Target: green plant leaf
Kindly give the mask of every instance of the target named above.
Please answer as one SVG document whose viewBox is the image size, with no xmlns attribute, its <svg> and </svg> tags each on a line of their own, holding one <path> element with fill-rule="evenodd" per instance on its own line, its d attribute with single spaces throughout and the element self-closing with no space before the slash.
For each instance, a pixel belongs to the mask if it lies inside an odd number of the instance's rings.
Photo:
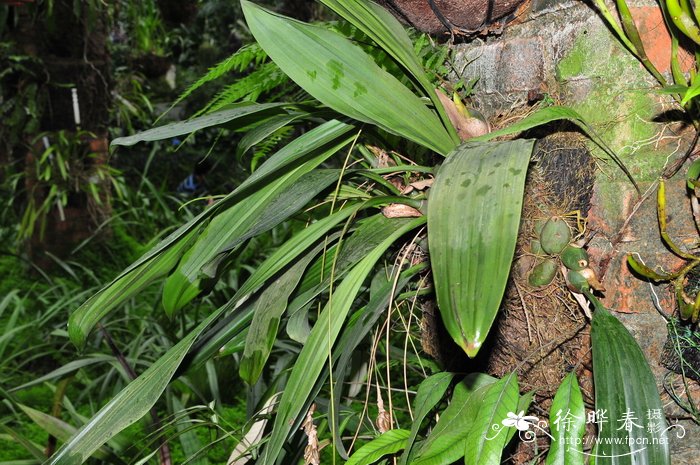
<svg viewBox="0 0 700 465">
<path fill-rule="evenodd" d="M 325 28 L 307 24 L 272 13 L 248 1 L 241 2 L 249 28 L 258 42 L 276 64 L 297 84 L 322 103 L 343 114 L 358 120 L 376 125 L 392 133 L 397 134 L 444 155 L 454 148 L 455 144 L 438 117 L 426 107 L 424 103 L 394 77 L 382 69 L 360 48 L 342 36 Z"/>
<path fill-rule="evenodd" d="M 236 158 L 238 159 L 244 155 L 248 150 L 268 137 L 280 129 L 297 121 L 309 117 L 309 113 L 296 111 L 278 115 L 273 115 L 259 123 L 253 128 L 245 132 L 245 133 L 237 145 L 236 150 Z"/>
<path fill-rule="evenodd" d="M 205 328 L 222 312 L 217 310 L 204 320 L 192 331 L 169 350 L 143 373 L 123 389 L 106 405 L 46 462 L 46 465 L 78 465 L 83 463 L 96 451 L 112 437 L 144 416 L 159 398 L 198 335 Z"/>
<path fill-rule="evenodd" d="M 195 243 L 183 256 L 177 268 L 166 281 L 163 291 L 163 303 L 166 313 L 170 316 L 185 305 L 200 292 L 199 280 L 202 274 L 210 278 L 214 278 L 218 262 L 214 259 L 223 257 L 223 253 L 236 247 L 247 239 L 270 229 L 283 221 L 303 207 L 314 197 L 334 181 L 339 175 L 339 170 L 326 170 L 310 171 L 348 143 L 351 139 L 347 139 L 332 147 L 297 168 L 292 169 L 281 177 L 216 216 L 199 235 Z"/>
<path fill-rule="evenodd" d="M 402 429 L 393 429 L 384 433 L 363 446 L 354 453 L 346 463 L 346 465 L 368 465 L 374 463 L 385 455 L 393 454 L 405 448 L 407 443 L 410 432 Z"/>
<path fill-rule="evenodd" d="M 56 369 L 45 375 L 31 381 L 9 390 L 9 392 L 13 392 L 25 389 L 32 386 L 37 385 L 50 380 L 62 377 L 66 375 L 74 372 L 84 367 L 96 364 L 116 361 L 115 357 L 110 355 L 93 355 L 88 358 L 76 360 L 70 362 Z"/>
<path fill-rule="evenodd" d="M 619 320 L 609 313 L 590 292 L 585 292 L 586 297 L 595 305 L 591 330 L 596 411 L 605 411 L 605 418 L 599 418 L 596 465 L 612 464 L 659 465 L 670 464 L 670 457 L 667 425 L 655 379 L 644 355 L 635 339 Z"/>
<path fill-rule="evenodd" d="M 294 423 L 307 401 L 330 354 L 330 350 L 345 322 L 346 317 L 364 281 L 376 263 L 390 245 L 407 232 L 423 224 L 425 220 L 423 217 L 404 222 L 378 246 L 353 268 L 349 272 L 333 293 L 328 303 L 321 312 L 306 343 L 302 349 L 287 381 L 288 388 L 284 390 L 280 400 L 272 432 L 263 452 L 261 463 L 265 465 L 271 465 L 275 462 L 285 443 Z"/>
<path fill-rule="evenodd" d="M 332 119 L 296 139 L 292 148 L 288 146 L 274 154 L 237 188 L 212 207 L 206 210 L 171 234 L 133 263 L 71 315 L 69 322 L 69 331 L 72 341 L 77 347 L 82 348 L 89 333 L 97 322 L 122 302 L 133 296 L 156 279 L 170 272 L 189 245 L 188 241 L 194 238 L 200 225 L 225 209 L 237 203 L 266 184 L 282 175 L 289 170 L 328 145 L 333 144 L 346 136 L 353 126 Z"/>
<path fill-rule="evenodd" d="M 185 121 L 172 123 L 161 126 L 138 133 L 130 136 L 115 138 L 111 143 L 112 146 L 130 146 L 140 142 L 162 140 L 191 133 L 198 130 L 221 125 L 258 113 L 291 105 L 286 103 L 266 103 L 260 104 L 248 102 L 244 102 L 232 108 L 219 111 Z"/>
<path fill-rule="evenodd" d="M 517 378 L 513 372 L 503 378 L 490 385 L 485 393 L 477 416 L 465 442 L 464 455 L 465 465 L 499 465 L 502 452 L 508 441 L 511 428 L 503 426 L 502 421 L 508 417 L 508 413 L 516 413 L 519 402 L 519 397 Z"/>
<path fill-rule="evenodd" d="M 357 27 L 375 42 L 405 69 L 409 72 L 422 89 L 423 93 L 430 98 L 444 125 L 452 139 L 453 143 L 458 144 L 460 140 L 441 103 L 433 86 L 425 72 L 421 62 L 415 52 L 410 38 L 398 20 L 384 8 L 369 0 L 320 0 L 342 17 Z"/>
<path fill-rule="evenodd" d="M 490 387 L 497 379 L 485 374 L 478 373 L 469 375 L 456 386 L 449 406 L 443 411 L 438 422 L 422 445 L 419 451 L 410 463 L 414 465 L 450 465 L 464 456 L 464 443 L 473 425 L 483 401 L 484 396 L 488 391 Z"/>
<path fill-rule="evenodd" d="M 266 280 L 281 270 L 340 223 L 354 215 L 361 210 L 398 200 L 394 198 L 376 198 L 359 204 L 349 205 L 342 209 L 313 223 L 287 241 L 263 262 L 237 292 L 237 298 L 242 299 L 262 286 Z M 192 363 L 196 365 L 209 358 L 231 339 L 235 337 L 248 326 L 252 316 L 252 308 L 247 308 L 229 317 L 229 321 L 224 321 L 209 334 L 202 337 L 203 342 L 201 346 L 196 348 L 196 353 Z"/>
<path fill-rule="evenodd" d="M 280 319 L 286 309 L 289 297 L 297 285 L 309 263 L 323 247 L 322 243 L 304 257 L 298 260 L 283 274 L 267 287 L 256 301 L 253 309 L 254 315 L 247 334 L 244 352 L 239 364 L 239 374 L 243 380 L 252 386 L 257 381 L 267 361 L 274 342 L 276 340 Z"/>
<path fill-rule="evenodd" d="M 503 128 L 469 140 L 472 141 L 486 141 L 501 136 L 519 133 L 551 122 L 563 119 L 567 120 L 575 124 L 619 166 L 635 187 L 639 193 L 639 187 L 629 171 L 617 155 L 585 121 L 582 116 L 575 111 L 569 108 L 560 106 L 551 106 L 540 109 L 519 121 Z"/>
<path fill-rule="evenodd" d="M 400 463 L 402 465 L 406 464 L 409 456 L 410 450 L 414 442 L 424 418 L 435 406 L 442 399 L 454 376 L 452 373 L 442 372 L 433 375 L 427 378 L 419 385 L 414 404 L 414 416 L 410 435 L 401 458 Z"/>
<path fill-rule="evenodd" d="M 123 274 L 90 298 L 70 315 L 68 325 L 69 336 L 74 345 L 79 348 L 84 347 L 87 337 L 94 326 L 104 317 L 115 308 L 148 286 L 155 280 L 168 274 L 177 264 L 181 256 L 187 249 L 192 241 L 196 238 L 199 228 L 195 228 L 171 247 L 149 261 L 137 267 L 127 274 Z"/>
<path fill-rule="evenodd" d="M 526 173 L 533 146 L 533 140 L 515 140 L 495 143 L 466 143 L 450 154 L 438 172 L 430 192 L 427 212 L 429 248 L 438 305 L 447 330 L 460 347 L 472 358 L 477 354 L 493 323 L 504 293 L 515 248 L 520 219 Z"/>
<path fill-rule="evenodd" d="M 560 385 L 555 395 L 550 411 L 550 429 L 552 437 L 546 460 L 546 465 L 584 465 L 582 442 L 586 427 L 586 414 L 581 393 L 575 373 L 571 372 L 565 378 Z"/>
<path fill-rule="evenodd" d="M 18 404 L 19 408 L 37 425 L 46 432 L 56 438 L 60 441 L 64 442 L 74 435 L 77 429 L 60 419 L 37 410 L 22 404 Z M 113 458 L 110 453 L 104 446 L 94 451 L 93 456 L 96 458 L 104 461 L 113 462 Z"/>
</svg>

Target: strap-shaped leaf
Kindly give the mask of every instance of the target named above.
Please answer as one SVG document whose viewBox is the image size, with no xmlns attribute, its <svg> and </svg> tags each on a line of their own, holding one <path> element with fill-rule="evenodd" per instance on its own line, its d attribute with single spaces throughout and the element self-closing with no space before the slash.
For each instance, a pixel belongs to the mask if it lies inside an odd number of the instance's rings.
<svg viewBox="0 0 700 465">
<path fill-rule="evenodd" d="M 500 465 L 501 454 L 509 438 L 511 428 L 503 426 L 503 420 L 507 419 L 509 413 L 516 413 L 520 399 L 516 374 L 510 373 L 500 380 L 490 385 L 484 396 L 477 416 L 465 442 L 465 465 Z"/>
<path fill-rule="evenodd" d="M 344 324 L 349 311 L 364 281 L 378 260 L 395 241 L 409 231 L 424 224 L 425 218 L 418 218 L 407 222 L 397 222 L 401 225 L 352 269 L 338 286 L 322 311 L 290 374 L 287 385 L 294 388 L 284 390 L 279 403 L 272 433 L 259 462 L 264 465 L 271 465 L 275 463 L 295 422 L 313 389 L 320 374 L 327 362 L 330 350 Z"/>
<path fill-rule="evenodd" d="M 114 146 L 130 146 L 143 141 L 157 141 L 191 133 L 198 130 L 214 126 L 218 126 L 253 114 L 278 108 L 291 104 L 281 103 L 272 103 L 254 104 L 247 102 L 237 105 L 233 108 L 220 111 L 185 121 L 168 124 L 144 131 L 131 136 L 121 137 L 114 139 L 110 144 Z"/>
<path fill-rule="evenodd" d="M 550 429 L 552 437 L 546 461 L 546 465 L 583 465 L 584 461 L 582 446 L 582 439 L 585 432 L 586 415 L 581 392 L 574 372 L 568 374 L 560 385 L 555 395 L 550 411 Z"/>
<path fill-rule="evenodd" d="M 235 247 L 247 239 L 270 229 L 294 214 L 338 177 L 339 170 L 326 170 L 310 171 L 350 141 L 345 140 L 323 152 L 318 156 L 297 168 L 293 169 L 268 185 L 255 192 L 235 205 L 217 215 L 201 233 L 194 244 L 183 256 L 177 268 L 166 281 L 163 292 L 163 302 L 166 313 L 170 315 L 184 306 L 199 293 L 199 279 L 202 274 L 214 276 L 218 263 L 211 265 L 212 271 L 203 273 L 203 269 L 227 250 Z"/>
<path fill-rule="evenodd" d="M 46 462 L 46 465 L 81 465 L 96 451 L 112 437 L 144 416 L 159 398 L 194 341 L 201 331 L 209 325 L 224 310 L 219 310 L 213 313 L 165 354 L 142 374 L 128 385 L 106 405 Z"/>
<path fill-rule="evenodd" d="M 439 170 L 429 195 L 428 210 L 428 234 L 431 263 L 439 308 L 447 330 L 460 347 L 472 358 L 476 355 L 486 337 L 498 311 L 505 288 L 515 248 L 520 219 L 525 179 L 533 144 L 532 140 L 515 140 L 495 143 L 467 143 L 453 151 Z"/>
<path fill-rule="evenodd" d="M 341 35 L 322 27 L 307 24 L 272 13 L 248 1 L 243 0 L 242 7 L 249 27 L 258 42 L 280 68 L 303 89 L 324 104 L 343 114 L 358 120 L 376 125 L 392 133 L 397 134 L 444 155 L 454 148 L 455 144 L 436 114 L 429 110 L 424 103 L 397 79 L 381 68 L 360 48 Z"/>
<path fill-rule="evenodd" d="M 304 161 L 310 154 L 343 140 L 353 126 L 332 119 L 299 137 L 291 144 L 278 151 L 236 189 L 219 202 L 176 230 L 126 269 L 110 283 L 77 309 L 71 316 L 69 322 L 69 333 L 72 341 L 77 347 L 82 348 L 90 332 L 98 321 L 125 300 L 133 296 L 156 279 L 168 273 L 174 267 L 202 224 L 223 210 L 243 200 L 249 195 Z"/>
<path fill-rule="evenodd" d="M 420 86 L 424 94 L 431 99 L 434 107 L 448 131 L 454 143 L 459 143 L 459 138 L 443 107 L 433 86 L 425 72 L 420 60 L 415 52 L 410 38 L 398 20 L 384 8 L 370 0 L 320 0 L 342 17 L 357 27 L 374 41 L 406 70 L 410 73 Z"/>
<path fill-rule="evenodd" d="M 377 461 L 385 455 L 395 453 L 405 448 L 407 443 L 410 432 L 402 429 L 396 429 L 387 431 L 378 437 L 363 446 L 354 453 L 346 463 L 346 465 L 368 465 Z"/>
<path fill-rule="evenodd" d="M 263 291 L 255 303 L 253 319 L 250 325 L 246 339 L 244 352 L 239 364 L 239 373 L 242 379 L 252 386 L 257 381 L 268 358 L 277 335 L 280 319 L 286 309 L 289 297 L 301 278 L 308 264 L 322 248 L 325 244 L 320 244 L 293 265 Z"/>
<path fill-rule="evenodd" d="M 635 339 L 619 320 L 609 313 L 593 295 L 585 294 L 595 305 L 591 331 L 596 411 L 605 414 L 597 418 L 599 430 L 596 465 L 616 464 L 657 465 L 670 464 L 669 440 L 666 422 L 655 379 L 644 355 Z"/>
</svg>

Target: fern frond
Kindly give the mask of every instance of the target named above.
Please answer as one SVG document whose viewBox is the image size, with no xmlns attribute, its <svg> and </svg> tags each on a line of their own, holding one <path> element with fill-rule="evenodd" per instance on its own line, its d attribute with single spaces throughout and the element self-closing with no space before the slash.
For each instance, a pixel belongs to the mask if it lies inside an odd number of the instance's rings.
<svg viewBox="0 0 700 465">
<path fill-rule="evenodd" d="M 181 93 L 171 106 L 157 119 L 159 119 L 166 114 L 173 108 L 205 84 L 220 78 L 230 72 L 241 72 L 247 69 L 252 65 L 256 67 L 260 66 L 268 56 L 256 42 L 242 47 L 230 56 L 209 69 L 205 75 L 200 78 Z"/>
<path fill-rule="evenodd" d="M 268 62 L 261 65 L 254 71 L 250 74 L 237 80 L 220 91 L 204 108 L 197 112 L 197 115 L 214 112 L 230 104 L 244 100 L 249 101 L 256 101 L 260 95 L 268 92 L 289 81 L 289 78 L 272 62 Z"/>
<path fill-rule="evenodd" d="M 255 150 L 251 159 L 251 172 L 255 170 L 260 160 L 271 153 L 282 143 L 288 140 L 293 135 L 294 127 L 290 125 L 291 126 L 285 126 L 279 129 L 255 146 Z"/>
</svg>

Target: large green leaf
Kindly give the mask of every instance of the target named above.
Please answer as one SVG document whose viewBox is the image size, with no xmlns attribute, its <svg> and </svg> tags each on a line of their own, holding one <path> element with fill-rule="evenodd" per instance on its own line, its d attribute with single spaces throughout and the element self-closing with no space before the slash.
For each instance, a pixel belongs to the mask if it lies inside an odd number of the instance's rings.
<svg viewBox="0 0 700 465">
<path fill-rule="evenodd" d="M 670 464 L 669 440 L 666 422 L 655 379 L 644 355 L 635 339 L 619 320 L 609 313 L 594 296 L 586 291 L 586 296 L 595 304 L 595 311 L 592 319 L 591 340 L 592 345 L 596 411 L 605 413 L 605 418 L 599 417 L 596 465 L 623 465 L 627 464 L 642 465 L 659 465 Z"/>
<path fill-rule="evenodd" d="M 369 0 L 320 0 L 342 17 L 357 27 L 375 42 L 404 68 L 408 71 L 420 86 L 424 94 L 431 99 L 433 104 L 455 144 L 459 143 L 459 138 L 442 105 L 433 86 L 425 72 L 420 60 L 415 52 L 410 38 L 398 20 L 384 8 Z"/>
<path fill-rule="evenodd" d="M 555 395 L 550 411 L 550 429 L 552 436 L 546 460 L 546 465 L 584 465 L 584 460 L 582 445 L 582 440 L 585 433 L 586 415 L 581 392 L 575 375 L 572 371 L 561 383 Z"/>
<path fill-rule="evenodd" d="M 433 375 L 422 381 L 418 388 L 414 404 L 414 415 L 411 433 L 409 437 L 403 454 L 399 463 L 405 465 L 407 462 L 409 454 L 424 418 L 435 406 L 442 399 L 454 376 L 453 373 L 441 372 Z"/>
<path fill-rule="evenodd" d="M 438 422 L 412 461 L 410 465 L 447 465 L 455 462 L 464 456 L 464 443 L 472 427 L 480 409 L 484 396 L 496 379 L 488 375 L 478 373 L 469 375 L 455 387 L 450 404 L 442 413 Z"/>
<path fill-rule="evenodd" d="M 89 299 L 70 315 L 68 325 L 70 339 L 77 347 L 82 348 L 85 344 L 88 335 L 97 322 L 118 306 L 151 284 L 154 280 L 166 276 L 177 264 L 181 256 L 187 249 L 192 241 L 196 238 L 199 226 L 191 231 L 171 247 L 167 248 L 163 253 L 144 263 L 126 274 L 122 275 Z"/>
<path fill-rule="evenodd" d="M 387 431 L 378 437 L 374 439 L 357 450 L 346 463 L 346 465 L 368 465 L 377 461 L 385 455 L 395 453 L 405 448 L 410 434 L 408 430 L 395 429 Z"/>
<path fill-rule="evenodd" d="M 242 6 L 249 28 L 260 45 L 286 74 L 307 92 L 324 104 L 343 114 L 364 122 L 375 124 L 388 131 L 397 134 L 444 155 L 454 148 L 455 143 L 435 113 L 429 110 L 423 102 L 393 76 L 382 69 L 359 47 L 340 35 L 323 27 L 310 25 L 272 13 L 248 1 L 242 0 Z"/>
<path fill-rule="evenodd" d="M 446 329 L 460 347 L 472 358 L 476 355 L 486 337 L 498 311 L 505 289 L 515 248 L 520 219 L 526 173 L 533 146 L 532 140 L 516 140 L 496 143 L 465 143 L 449 155 L 438 172 L 430 192 L 427 212 L 429 247 L 438 304 Z"/>
<path fill-rule="evenodd" d="M 195 118 L 186 121 L 171 123 L 138 133 L 134 135 L 130 136 L 115 138 L 110 144 L 114 146 L 130 146 L 143 141 L 157 141 L 191 133 L 198 130 L 214 126 L 218 126 L 245 117 L 258 113 L 282 107 L 291 104 L 279 103 L 272 103 L 254 104 L 246 102 L 241 104 L 237 104 L 234 108 L 223 110 Z"/>
<path fill-rule="evenodd" d="M 261 458 L 261 465 L 271 465 L 275 462 L 285 443 L 294 423 L 307 401 L 328 358 L 331 354 L 330 350 L 345 322 L 346 317 L 364 281 L 378 260 L 391 245 L 404 234 L 424 223 L 425 218 L 419 218 L 406 222 L 399 222 L 402 226 L 398 228 L 351 270 L 335 290 L 320 315 L 292 370 L 280 400 L 272 432 Z"/>
<path fill-rule="evenodd" d="M 516 413 L 519 402 L 519 397 L 517 377 L 512 373 L 488 386 L 488 390 L 484 394 L 479 410 L 472 427 L 467 436 L 464 447 L 465 458 L 464 456 L 465 465 L 499 465 L 502 452 L 509 438 L 510 428 L 504 426 L 502 421 L 507 418 L 509 413 Z"/>
</svg>

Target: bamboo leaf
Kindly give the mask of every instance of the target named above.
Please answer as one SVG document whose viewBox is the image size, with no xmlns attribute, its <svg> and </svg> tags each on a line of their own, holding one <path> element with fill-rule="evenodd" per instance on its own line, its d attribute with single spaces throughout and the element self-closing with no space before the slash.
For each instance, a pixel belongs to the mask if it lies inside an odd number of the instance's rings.
<svg viewBox="0 0 700 465">
<path fill-rule="evenodd" d="M 427 212 L 429 248 L 437 299 L 442 317 L 449 334 L 471 358 L 477 354 L 493 323 L 504 293 L 517 240 L 526 173 L 533 144 L 532 140 L 516 140 L 496 143 L 467 143 L 452 152 L 438 172 L 430 193 Z"/>
<path fill-rule="evenodd" d="M 409 454 L 424 418 L 435 406 L 442 399 L 454 376 L 453 373 L 441 372 L 433 375 L 422 381 L 418 389 L 414 403 L 414 409 L 415 411 L 411 431 L 406 444 L 404 452 L 401 457 L 400 464 L 405 465 L 407 462 Z"/>
<path fill-rule="evenodd" d="M 670 458 L 667 426 L 655 379 L 644 355 L 635 339 L 619 320 L 609 313 L 594 296 L 586 291 L 585 296 L 596 306 L 592 321 L 591 338 L 595 392 L 595 411 L 605 412 L 605 418 L 599 418 L 596 465 L 614 464 L 657 465 L 670 464 Z"/>
<path fill-rule="evenodd" d="M 498 465 L 504 448 L 507 442 L 511 428 L 506 427 L 501 423 L 507 418 L 509 413 L 514 413 L 517 409 L 519 401 L 518 383 L 515 374 L 511 373 L 489 386 L 484 396 L 477 416 L 465 442 L 465 465 Z"/>
<path fill-rule="evenodd" d="M 223 110 L 195 118 L 186 121 L 171 123 L 138 133 L 130 136 L 115 138 L 110 145 L 115 146 L 131 146 L 139 142 L 162 140 L 191 133 L 198 130 L 221 125 L 258 113 L 267 111 L 290 105 L 286 103 L 265 103 L 261 104 L 246 102 L 238 104 L 233 108 Z"/>
<path fill-rule="evenodd" d="M 586 427 L 586 415 L 581 392 L 574 372 L 568 374 L 560 385 L 555 395 L 550 411 L 550 429 L 552 436 L 550 447 L 546 460 L 546 465 L 584 465 L 584 458 L 582 446 Z"/>
<path fill-rule="evenodd" d="M 297 84 L 322 103 L 343 114 L 358 120 L 376 125 L 392 133 L 397 134 L 444 155 L 454 148 L 455 144 L 438 117 L 426 107 L 424 103 L 394 77 L 379 67 L 365 52 L 341 35 L 319 26 L 310 25 L 272 13 L 248 1 L 243 0 L 241 4 L 249 27 L 258 42 L 276 64 Z"/>
<path fill-rule="evenodd" d="M 281 397 L 271 436 L 262 454 L 261 463 L 265 465 L 272 465 L 277 459 L 291 430 L 292 425 L 300 413 L 315 385 L 329 355 L 329 348 L 335 341 L 345 322 L 346 317 L 364 281 L 376 263 L 390 245 L 404 234 L 424 223 L 424 218 L 418 218 L 404 223 L 391 234 L 349 272 L 333 293 L 332 297 L 322 311 L 290 374 L 287 385 Z"/>
<path fill-rule="evenodd" d="M 374 463 L 385 455 L 393 454 L 405 448 L 410 434 L 408 430 L 394 429 L 384 433 L 363 446 L 354 453 L 346 463 L 346 465 L 368 465 Z"/>
</svg>

